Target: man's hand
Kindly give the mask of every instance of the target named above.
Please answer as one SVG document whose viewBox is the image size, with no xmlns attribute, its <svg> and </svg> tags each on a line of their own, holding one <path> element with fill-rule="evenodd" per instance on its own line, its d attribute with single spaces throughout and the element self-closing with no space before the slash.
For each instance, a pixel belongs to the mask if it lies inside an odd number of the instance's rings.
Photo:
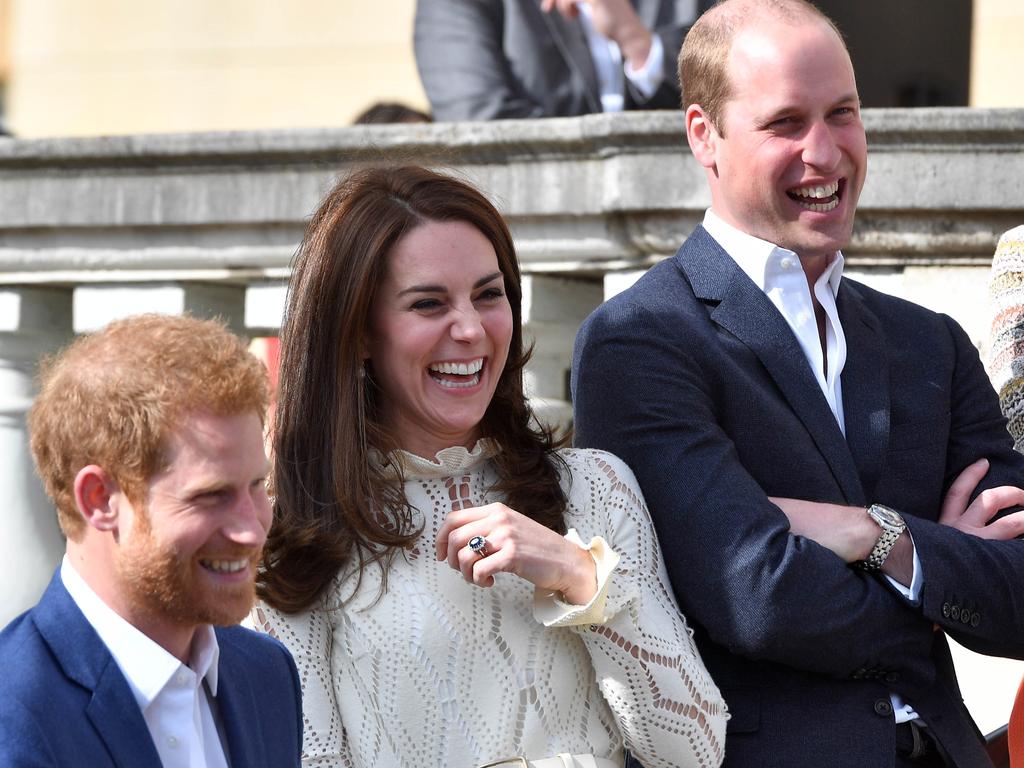
<svg viewBox="0 0 1024 768">
<path fill-rule="evenodd" d="M 950 487 L 943 502 L 939 522 L 980 538 L 995 540 L 1008 540 L 1024 535 L 1024 511 L 1013 512 L 993 521 L 993 517 L 1005 508 L 1024 505 L 1024 489 L 1011 486 L 1001 486 L 983 491 L 970 503 L 970 496 L 988 471 L 989 463 L 986 459 L 980 459 L 964 469 Z"/>
<path fill-rule="evenodd" d="M 596 30 L 602 35 L 617 44 L 625 60 L 629 62 L 634 70 L 642 68 L 646 62 L 650 51 L 652 37 L 650 31 L 645 26 L 628 0 L 542 0 L 541 8 L 545 13 L 556 9 L 567 19 L 576 19 L 579 14 L 578 3 L 586 3 L 592 8 L 592 19 Z"/>
</svg>

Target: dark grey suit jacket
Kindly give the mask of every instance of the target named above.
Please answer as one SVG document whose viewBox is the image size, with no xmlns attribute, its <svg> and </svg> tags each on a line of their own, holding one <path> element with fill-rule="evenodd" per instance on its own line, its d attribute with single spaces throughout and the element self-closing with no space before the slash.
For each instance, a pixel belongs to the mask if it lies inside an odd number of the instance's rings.
<svg viewBox="0 0 1024 768">
<path fill-rule="evenodd" d="M 889 694 L 896 691 L 919 712 L 960 767 L 990 765 L 958 691 L 945 634 L 982 653 L 1024 656 L 1024 541 L 988 542 L 935 523 L 945 492 L 960 470 L 981 456 L 992 462 L 983 486 L 1024 485 L 1024 457 L 1014 452 L 993 390 L 972 344 L 954 320 L 844 278 L 836 300 L 849 351 L 842 375 L 845 439 L 791 330 L 775 307 L 703 228 L 698 228 L 674 258 L 656 265 L 635 286 L 604 304 L 586 321 L 577 338 L 573 371 L 576 443 L 617 453 L 634 469 L 652 513 L 677 599 L 696 629 L 699 648 L 731 711 L 725 761 L 726 766 L 892 766 L 895 730 Z M 811 540 L 789 534 L 787 520 L 767 495 L 858 505 L 880 502 L 903 512 L 923 566 L 921 605 L 911 605 L 882 578 L 857 571 Z"/>
<path fill-rule="evenodd" d="M 540 9 L 540 0 L 418 0 L 415 19 L 414 47 L 419 72 L 436 120 L 443 121 L 568 116 L 602 112 L 597 78 L 583 29 L 577 20 L 567 20 L 557 11 L 545 14 Z M 627 84 L 626 103 L 628 109 L 679 109 L 680 99 L 676 60 L 684 37 L 693 19 L 683 17 L 685 4 L 671 0 L 631 0 L 642 20 L 663 41 L 665 81 L 650 99 L 645 99 Z"/>
<path fill-rule="evenodd" d="M 0 635 L 0 655 L 5 669 L 0 677 L 0 765 L 12 768 L 56 768 L 60 766 L 160 768 L 161 762 L 141 712 L 127 682 L 108 650 L 68 593 L 57 572 L 37 606 L 14 620 Z M 276 640 L 240 627 L 216 628 L 219 649 L 218 694 L 212 698 L 224 728 L 228 762 L 233 768 L 280 768 L 300 765 L 302 725 L 301 694 L 296 668 L 288 651 Z"/>
</svg>

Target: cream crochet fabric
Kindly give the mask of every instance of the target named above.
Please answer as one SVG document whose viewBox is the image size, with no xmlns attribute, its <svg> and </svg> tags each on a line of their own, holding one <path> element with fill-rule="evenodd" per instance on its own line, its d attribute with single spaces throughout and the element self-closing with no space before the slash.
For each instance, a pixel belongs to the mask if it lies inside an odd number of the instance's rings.
<svg viewBox="0 0 1024 768">
<path fill-rule="evenodd" d="M 255 626 L 280 638 L 294 654 L 302 682 L 305 725 L 303 739 L 304 765 L 391 768 L 469 768 L 507 756 L 546 757 L 561 753 L 588 753 L 622 762 L 623 741 L 647 768 L 719 765 L 724 753 L 726 706 L 703 664 L 673 598 L 648 514 L 631 471 L 613 455 L 588 449 L 561 452 L 569 468 L 567 524 L 592 544 L 600 578 L 598 595 L 589 606 L 565 606 L 514 575 L 499 574 L 492 588 L 475 587 L 433 556 L 436 534 L 449 510 L 498 501 L 488 490 L 497 478 L 488 458 L 489 446 L 483 441 L 471 452 L 459 447 L 439 452 L 436 463 L 402 453 L 409 502 L 424 516 L 424 533 L 414 549 L 392 561 L 386 594 L 375 602 L 380 580 L 376 566 L 365 571 L 360 589 L 352 595 L 353 579 L 339 575 L 322 607 L 290 616 L 260 604 L 253 612 Z"/>
<path fill-rule="evenodd" d="M 1001 238 L 994 256 L 990 284 L 990 296 L 994 313 L 989 364 L 990 376 L 1000 398 L 1001 407 L 1008 420 L 1008 428 L 1014 439 L 1016 450 L 1024 450 L 1024 225 L 1006 232 Z"/>
</svg>

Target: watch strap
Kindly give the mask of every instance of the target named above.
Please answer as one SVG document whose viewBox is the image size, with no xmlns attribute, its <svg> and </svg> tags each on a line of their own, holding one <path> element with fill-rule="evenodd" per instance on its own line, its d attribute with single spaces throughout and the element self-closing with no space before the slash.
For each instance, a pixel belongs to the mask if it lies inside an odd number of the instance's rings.
<svg viewBox="0 0 1024 768">
<path fill-rule="evenodd" d="M 886 507 L 876 511 L 877 505 L 872 504 L 867 510 L 867 514 L 881 527 L 881 533 L 866 559 L 859 563 L 861 568 L 870 572 L 876 572 L 880 570 L 888 557 L 900 536 L 906 528 L 901 516 L 896 512 Z M 894 524 L 887 521 L 884 516 L 894 516 L 899 522 Z"/>
</svg>

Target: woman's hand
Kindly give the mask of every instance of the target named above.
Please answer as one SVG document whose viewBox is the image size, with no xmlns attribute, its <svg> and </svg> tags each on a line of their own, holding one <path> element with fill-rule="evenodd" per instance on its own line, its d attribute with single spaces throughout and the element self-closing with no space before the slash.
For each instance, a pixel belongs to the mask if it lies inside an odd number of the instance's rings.
<svg viewBox="0 0 1024 768">
<path fill-rule="evenodd" d="M 493 503 L 483 506 L 454 511 L 448 514 L 438 534 L 436 552 L 437 560 L 446 560 L 452 568 L 461 572 L 466 580 L 484 588 L 493 585 L 495 573 L 504 572 L 515 574 L 542 589 L 562 593 L 566 602 L 576 605 L 586 605 L 596 593 L 596 564 L 588 552 L 550 529 L 500 503 Z M 486 539 L 486 547 L 481 554 L 469 548 L 469 542 L 478 535 Z"/>
</svg>

